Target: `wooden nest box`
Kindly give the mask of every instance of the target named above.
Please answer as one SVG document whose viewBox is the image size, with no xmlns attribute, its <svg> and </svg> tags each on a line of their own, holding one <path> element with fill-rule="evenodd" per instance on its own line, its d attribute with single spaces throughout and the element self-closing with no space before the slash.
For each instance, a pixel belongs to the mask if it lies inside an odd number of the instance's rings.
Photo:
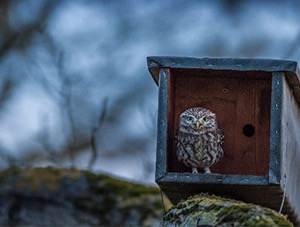
<svg viewBox="0 0 300 227">
<path fill-rule="evenodd" d="M 197 58 L 175 57 L 148 57 L 148 68 L 159 89 L 158 128 L 156 169 L 156 182 L 174 204 L 189 196 L 202 192 L 208 192 L 266 206 L 276 210 L 283 208 L 282 212 L 286 214 L 293 222 L 299 221 L 300 213 L 300 96 L 299 70 L 295 61 L 256 59 Z M 190 169 L 177 160 L 175 135 L 178 125 L 180 113 L 189 108 L 198 106 L 207 108 L 216 113 L 219 123 L 225 135 L 224 156 L 219 162 L 211 167 L 212 174 L 193 174 Z"/>
</svg>

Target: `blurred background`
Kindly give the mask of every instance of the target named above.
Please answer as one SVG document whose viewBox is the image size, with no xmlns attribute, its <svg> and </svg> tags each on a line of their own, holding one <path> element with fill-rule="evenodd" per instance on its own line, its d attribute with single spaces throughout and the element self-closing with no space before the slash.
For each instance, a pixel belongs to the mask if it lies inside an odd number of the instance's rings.
<svg viewBox="0 0 300 227">
<path fill-rule="evenodd" d="M 97 0 L 0 0 L 0 169 L 12 166 L 29 167 L 44 166 L 67 167 L 72 166 L 97 172 L 103 172 L 149 184 L 154 184 L 155 157 L 156 149 L 157 88 L 147 69 L 146 57 L 156 55 L 171 56 L 220 57 L 248 57 L 299 60 L 300 26 L 300 1 L 249 1 L 229 0 L 225 1 L 167 0 L 162 1 L 130 0 L 119 1 Z"/>
</svg>

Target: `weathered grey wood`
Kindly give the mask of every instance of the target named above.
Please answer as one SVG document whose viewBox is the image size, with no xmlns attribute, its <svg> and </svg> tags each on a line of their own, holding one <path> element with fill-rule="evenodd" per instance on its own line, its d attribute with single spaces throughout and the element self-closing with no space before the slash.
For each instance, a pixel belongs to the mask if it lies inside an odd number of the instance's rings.
<svg viewBox="0 0 300 227">
<path fill-rule="evenodd" d="M 289 71 L 295 73 L 297 69 L 297 62 L 293 61 L 284 60 L 266 59 L 261 59 L 239 58 L 206 58 L 184 57 L 178 57 L 166 56 L 162 57 L 158 56 L 151 56 L 147 58 L 149 68 L 159 67 L 160 68 L 164 67 L 173 68 L 194 68 L 224 70 L 234 70 L 247 71 L 247 70 L 277 72 L 285 71 Z"/>
<path fill-rule="evenodd" d="M 224 70 L 247 71 L 254 71 L 277 72 L 284 72 L 288 82 L 294 92 L 295 97 L 296 101 L 300 104 L 300 85 L 299 87 L 300 74 L 297 62 L 285 60 L 265 59 L 238 58 L 203 58 L 187 57 L 155 56 L 148 56 L 147 61 L 149 70 L 155 82 L 158 83 L 159 77 L 159 68 L 194 68 L 201 69 Z"/>
<path fill-rule="evenodd" d="M 288 201 L 298 217 L 298 221 L 300 224 L 300 157 L 300 107 L 296 102 L 293 93 L 290 88 L 286 80 L 283 80 L 283 97 L 282 112 L 281 123 L 282 127 L 281 140 L 281 186 Z"/>
<path fill-rule="evenodd" d="M 282 107 L 282 96 L 283 94 L 282 89 L 282 85 L 284 77 L 284 73 L 279 72 L 273 73 L 272 79 L 272 83 L 271 106 L 271 118 L 270 123 L 271 121 L 270 138 L 270 153 L 269 176 L 269 182 L 275 184 L 280 184 L 280 164 L 281 142 L 281 129 Z"/>
<path fill-rule="evenodd" d="M 235 184 L 242 185 L 268 185 L 269 181 L 267 176 L 242 175 L 224 174 L 203 174 L 181 173 L 166 173 L 166 174 L 163 178 L 159 179 L 158 183 L 168 183 L 172 182 L 177 183 L 184 182 L 188 185 L 189 184 L 220 184 L 237 185 Z"/>
<path fill-rule="evenodd" d="M 162 69 L 160 70 L 159 85 L 159 95 L 158 116 L 158 123 L 157 127 L 158 133 L 157 143 L 156 164 L 156 180 L 160 179 L 161 178 L 166 175 L 167 171 L 166 162 L 166 157 L 167 141 L 166 137 L 167 133 L 167 126 L 168 96 L 168 72 Z"/>
</svg>

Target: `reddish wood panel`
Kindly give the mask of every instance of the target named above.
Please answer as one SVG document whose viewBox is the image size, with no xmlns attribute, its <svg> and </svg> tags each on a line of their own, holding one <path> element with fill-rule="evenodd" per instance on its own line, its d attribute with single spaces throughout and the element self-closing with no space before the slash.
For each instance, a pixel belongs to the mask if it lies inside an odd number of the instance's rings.
<svg viewBox="0 0 300 227">
<path fill-rule="evenodd" d="M 225 155 L 220 161 L 211 168 L 213 173 L 228 174 L 253 175 L 266 175 L 269 167 L 270 120 L 271 86 L 271 74 L 259 71 L 253 72 L 225 71 L 190 69 L 172 69 L 170 73 L 169 83 L 168 112 L 168 139 L 167 160 L 168 172 L 190 172 L 191 170 L 177 161 L 176 153 L 176 149 L 174 137 L 177 129 L 180 113 L 189 108 L 198 106 L 207 108 L 216 113 L 218 121 L 225 135 L 224 151 Z M 254 126 L 255 132 L 253 136 L 246 136 L 243 132 L 243 127 L 248 124 Z"/>
</svg>

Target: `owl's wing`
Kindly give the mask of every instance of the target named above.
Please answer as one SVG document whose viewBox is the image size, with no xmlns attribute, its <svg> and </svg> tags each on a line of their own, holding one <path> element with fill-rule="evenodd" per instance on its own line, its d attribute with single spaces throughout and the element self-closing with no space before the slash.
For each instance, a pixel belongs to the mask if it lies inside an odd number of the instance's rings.
<svg viewBox="0 0 300 227">
<path fill-rule="evenodd" d="M 219 128 L 217 130 L 218 137 L 218 141 L 222 146 L 225 140 L 225 136 L 223 131 Z"/>
<path fill-rule="evenodd" d="M 181 138 L 178 134 L 180 133 L 177 132 L 174 137 L 176 144 L 177 149 L 179 149 L 181 146 L 181 149 L 185 149 L 184 148 L 183 142 L 182 144 L 180 137 Z"/>
</svg>

